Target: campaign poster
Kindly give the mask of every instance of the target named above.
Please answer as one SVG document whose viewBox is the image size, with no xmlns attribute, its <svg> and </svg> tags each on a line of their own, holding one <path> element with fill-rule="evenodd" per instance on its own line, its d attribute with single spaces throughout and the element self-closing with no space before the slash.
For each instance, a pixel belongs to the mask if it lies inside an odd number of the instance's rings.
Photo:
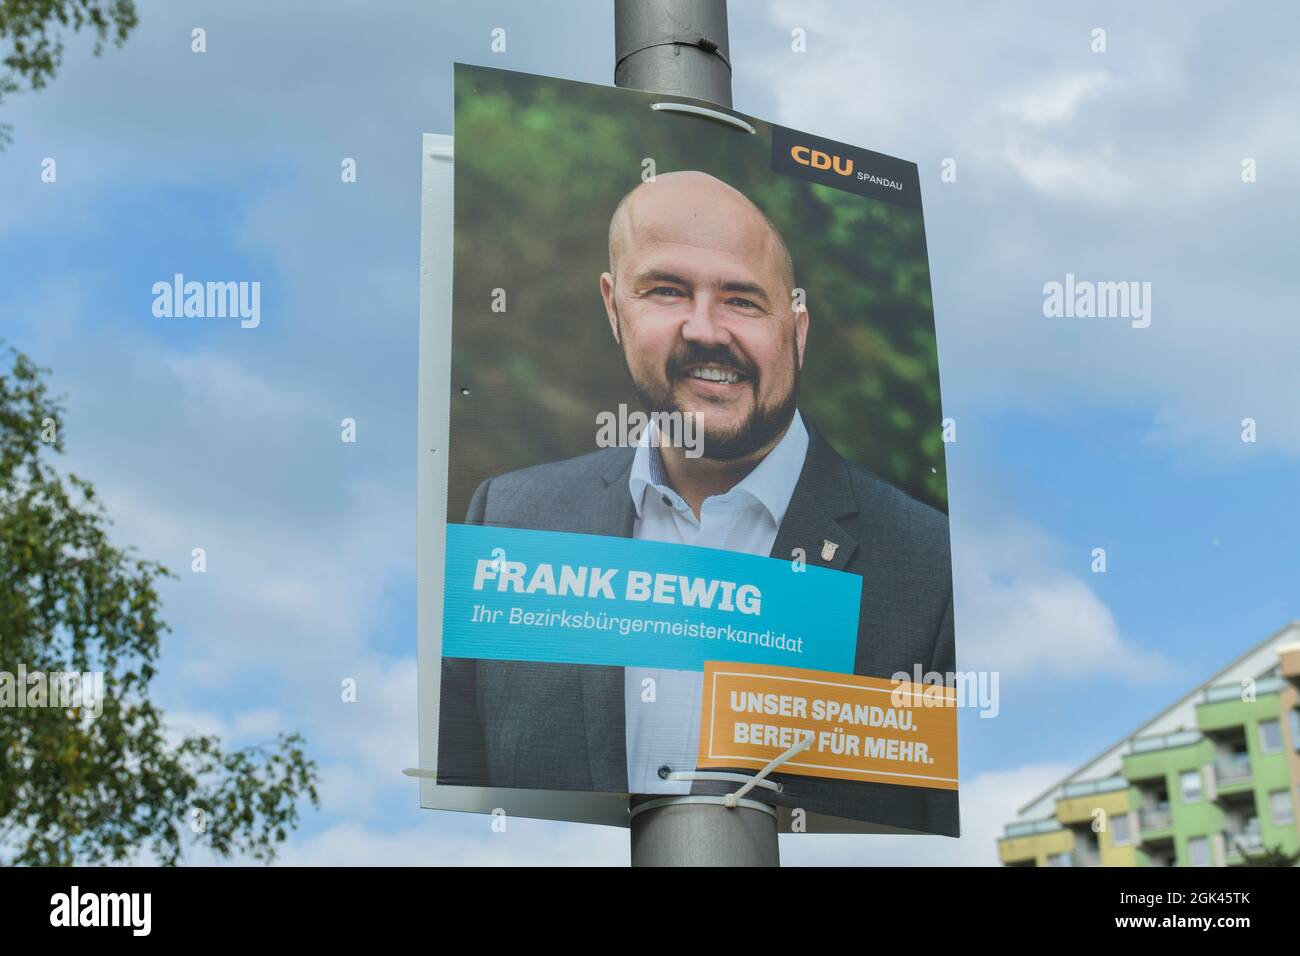
<svg viewBox="0 0 1300 956">
<path fill-rule="evenodd" d="M 446 415 L 446 509 L 436 707 L 436 787 L 620 795 L 728 794 L 775 757 L 806 741 L 751 797 L 834 830 L 836 822 L 958 835 L 954 622 L 939 368 L 918 174 L 915 164 L 687 99 L 457 64 L 455 75 L 453 246 L 449 341 L 424 344 L 450 363 L 437 413 Z"/>
</svg>

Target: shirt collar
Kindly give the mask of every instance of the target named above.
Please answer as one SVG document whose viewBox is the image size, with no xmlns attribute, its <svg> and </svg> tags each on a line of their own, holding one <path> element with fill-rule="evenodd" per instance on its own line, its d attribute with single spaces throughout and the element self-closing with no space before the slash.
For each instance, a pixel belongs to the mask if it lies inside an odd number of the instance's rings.
<svg viewBox="0 0 1300 956">
<path fill-rule="evenodd" d="M 797 409 L 790 425 L 778 443 L 746 477 L 721 497 L 729 498 L 745 492 L 759 502 L 770 514 L 778 528 L 787 510 L 804 463 L 809 443 L 809 435 Z M 669 488 L 658 447 L 652 442 L 657 429 L 652 418 L 643 431 L 635 453 L 629 480 L 629 489 L 638 519 L 642 516 L 646 491 L 652 487 L 662 491 Z"/>
</svg>

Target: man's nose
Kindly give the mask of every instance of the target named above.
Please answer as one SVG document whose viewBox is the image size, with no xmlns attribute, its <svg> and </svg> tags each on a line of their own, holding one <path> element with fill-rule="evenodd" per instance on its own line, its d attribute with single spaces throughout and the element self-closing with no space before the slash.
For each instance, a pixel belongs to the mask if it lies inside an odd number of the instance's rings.
<svg viewBox="0 0 1300 956">
<path fill-rule="evenodd" d="M 681 332 L 683 339 L 705 345 L 724 345 L 729 343 L 731 338 L 730 333 L 718 312 L 719 304 L 713 296 L 702 295 L 695 298 L 690 315 L 682 325 Z"/>
</svg>

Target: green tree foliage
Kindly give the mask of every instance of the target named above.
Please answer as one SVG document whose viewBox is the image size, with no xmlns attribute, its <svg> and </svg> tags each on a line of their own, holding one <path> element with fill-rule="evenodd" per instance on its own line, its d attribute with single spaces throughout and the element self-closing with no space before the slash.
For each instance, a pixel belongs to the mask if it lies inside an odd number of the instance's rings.
<svg viewBox="0 0 1300 956">
<path fill-rule="evenodd" d="M 91 864 L 128 860 L 147 847 L 167 865 L 178 861 L 186 828 L 222 857 L 238 853 L 269 861 L 298 819 L 297 803 L 304 795 L 317 804 L 317 770 L 298 734 L 282 735 L 269 746 L 228 752 L 213 736 L 172 737 L 149 694 L 165 625 L 160 619 L 156 583 L 169 573 L 159 564 L 139 559 L 109 543 L 107 518 L 90 484 L 70 474 L 65 480 L 49 462 L 51 452 L 61 452 L 61 409 L 48 398 L 43 370 L 12 349 L 8 368 L 0 368 L 0 670 L 15 676 L 21 664 L 29 672 L 104 672 L 102 714 L 93 718 L 90 708 L 16 708 L 12 699 L 0 708 L 0 861 L 38 865 Z"/>
<path fill-rule="evenodd" d="M 9 51 L 2 61 L 6 72 L 0 75 L 0 99 L 24 89 L 40 90 L 53 78 L 61 65 L 64 49 L 63 30 L 78 32 L 85 27 L 95 32 L 94 55 L 99 56 L 109 38 L 120 47 L 139 21 L 134 0 L 0 0 L 0 39 L 9 41 Z M 0 148 L 10 139 L 9 125 L 0 123 Z"/>
<path fill-rule="evenodd" d="M 1300 852 L 1286 850 L 1280 846 L 1266 847 L 1254 852 L 1249 852 L 1243 847 L 1238 846 L 1238 850 L 1244 861 L 1242 865 L 1252 867 L 1292 867 L 1300 865 Z"/>
<path fill-rule="evenodd" d="M 450 518 L 462 517 L 477 482 L 500 472 L 592 451 L 597 411 L 637 405 L 622 356 L 608 329 L 597 281 L 607 266 L 607 224 L 620 197 L 640 183 L 644 159 L 654 159 L 656 174 L 683 169 L 702 169 L 743 191 L 775 222 L 790 248 L 798 285 L 806 290 L 811 323 L 799 405 L 842 454 L 926 503 L 946 511 L 946 484 L 935 335 L 925 239 L 921 213 L 771 172 L 772 127 L 759 122 L 754 136 L 711 121 L 651 111 L 655 96 L 516 74 L 462 71 L 456 89 L 455 257 Z M 506 290 L 507 311 L 492 311 L 492 291 Z"/>
</svg>

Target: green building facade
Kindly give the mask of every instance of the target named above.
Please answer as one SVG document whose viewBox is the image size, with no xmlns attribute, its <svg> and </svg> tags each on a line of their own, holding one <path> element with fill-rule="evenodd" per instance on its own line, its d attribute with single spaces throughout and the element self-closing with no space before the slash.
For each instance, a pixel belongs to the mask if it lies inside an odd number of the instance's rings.
<svg viewBox="0 0 1300 956">
<path fill-rule="evenodd" d="M 1300 855 L 1300 623 L 1295 621 L 1236 660 L 1141 727 L 1021 809 L 998 843 L 999 858 L 1007 866 L 1210 866 L 1281 865 Z"/>
</svg>

